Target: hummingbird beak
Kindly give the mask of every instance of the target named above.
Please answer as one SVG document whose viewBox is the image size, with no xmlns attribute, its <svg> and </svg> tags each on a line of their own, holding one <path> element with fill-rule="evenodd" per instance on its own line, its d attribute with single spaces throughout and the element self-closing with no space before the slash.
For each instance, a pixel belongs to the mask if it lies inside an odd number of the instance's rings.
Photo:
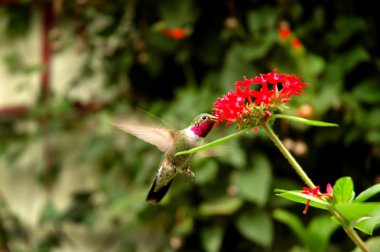
<svg viewBox="0 0 380 252">
<path fill-rule="evenodd" d="M 210 116 L 211 121 L 216 122 L 218 118 L 217 116 L 210 115 L 209 118 Z"/>
</svg>

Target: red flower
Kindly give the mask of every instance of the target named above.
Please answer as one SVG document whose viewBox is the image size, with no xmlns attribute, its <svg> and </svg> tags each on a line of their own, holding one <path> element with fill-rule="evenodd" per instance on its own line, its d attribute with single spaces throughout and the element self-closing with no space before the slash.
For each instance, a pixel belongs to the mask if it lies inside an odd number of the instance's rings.
<svg viewBox="0 0 380 252">
<path fill-rule="evenodd" d="M 217 123 L 225 120 L 227 125 L 237 121 L 240 128 L 251 126 L 254 127 L 259 125 L 261 121 L 265 121 L 270 117 L 269 115 L 291 100 L 292 95 L 298 95 L 303 92 L 303 87 L 309 85 L 302 82 L 301 79 L 293 75 L 280 74 L 275 70 L 266 74 L 262 74 L 251 79 L 244 77 L 243 81 L 237 81 L 234 83 L 235 87 L 235 91 L 230 90 L 224 97 L 218 99 L 214 104 L 213 110 L 215 115 L 218 117 Z"/>
<path fill-rule="evenodd" d="M 280 39 L 282 40 L 286 40 L 287 39 L 291 36 L 292 32 L 288 26 L 280 26 L 278 30 L 278 34 Z"/>
<path fill-rule="evenodd" d="M 233 122 L 238 118 L 239 118 L 241 113 L 246 110 L 248 110 L 247 106 L 246 108 L 244 101 L 245 103 L 246 96 L 242 90 L 238 88 L 237 89 L 236 93 L 231 90 L 223 97 L 218 99 L 215 103 L 214 106 L 220 108 L 214 112 L 218 118 L 216 123 L 218 123 L 223 120 L 227 120 L 227 125 Z"/>
<path fill-rule="evenodd" d="M 263 85 L 260 91 L 251 91 L 251 95 L 256 98 L 255 102 L 253 102 L 257 105 L 263 104 L 268 105 L 272 104 L 271 103 L 271 99 L 275 93 L 275 91 L 273 90 L 269 90 L 267 86 L 268 85 Z"/>
<path fill-rule="evenodd" d="M 181 27 L 176 27 L 178 28 L 164 28 L 162 31 L 163 34 L 167 37 L 175 40 L 179 40 L 184 39 L 187 35 L 186 31 L 185 29 Z"/>
<path fill-rule="evenodd" d="M 296 38 L 294 38 L 291 42 L 291 47 L 294 49 L 298 49 L 302 47 L 303 45 L 300 39 Z"/>
<path fill-rule="evenodd" d="M 272 72 L 267 74 L 263 74 L 263 78 L 267 80 L 270 84 L 277 85 L 277 83 L 286 81 L 289 77 L 289 75 L 283 74 L 278 74 L 276 70 L 275 70 Z"/>
<path fill-rule="evenodd" d="M 321 198 L 325 196 L 331 199 L 333 199 L 333 191 L 332 187 L 329 182 L 326 187 L 326 193 L 320 193 L 319 188 L 320 190 L 320 186 L 317 186 L 313 189 L 307 188 L 309 187 L 304 187 L 302 192 L 301 193 L 315 197 Z M 310 200 L 307 200 L 303 212 L 305 214 L 307 213 L 308 207 L 310 204 Z"/>
</svg>

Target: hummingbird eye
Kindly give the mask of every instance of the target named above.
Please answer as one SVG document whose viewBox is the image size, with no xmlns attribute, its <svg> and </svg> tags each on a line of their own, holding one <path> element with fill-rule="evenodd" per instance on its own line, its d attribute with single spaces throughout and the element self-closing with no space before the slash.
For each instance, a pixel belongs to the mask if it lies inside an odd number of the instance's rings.
<svg viewBox="0 0 380 252">
<path fill-rule="evenodd" d="M 207 115 L 206 117 L 205 115 L 201 117 L 202 120 L 206 120 L 207 119 Z"/>
</svg>

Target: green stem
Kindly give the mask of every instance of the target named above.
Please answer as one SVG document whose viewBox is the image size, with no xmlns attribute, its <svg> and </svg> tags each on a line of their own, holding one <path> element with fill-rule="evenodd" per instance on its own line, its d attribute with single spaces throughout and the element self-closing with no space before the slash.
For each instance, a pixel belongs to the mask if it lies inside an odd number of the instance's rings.
<svg viewBox="0 0 380 252">
<path fill-rule="evenodd" d="M 337 219 L 342 226 L 344 230 L 346 233 L 355 244 L 358 247 L 364 252 L 370 252 L 370 251 L 367 247 L 363 241 L 354 229 L 354 228 L 350 226 L 350 225 L 344 218 L 336 209 L 333 208 L 329 210 L 332 215 Z"/>
<path fill-rule="evenodd" d="M 314 183 L 311 180 L 298 163 L 286 148 L 279 139 L 268 124 L 266 123 L 261 124 L 268 134 L 270 138 L 274 143 L 276 146 L 284 156 L 289 162 L 292 167 L 294 168 L 297 173 L 309 188 L 314 189 L 315 187 Z"/>
<path fill-rule="evenodd" d="M 307 185 L 309 188 L 314 189 L 315 185 L 307 175 L 302 168 L 290 153 L 285 147 L 271 128 L 266 122 L 261 126 L 265 129 L 269 136 L 276 146 L 289 162 L 294 169 L 297 173 Z M 340 223 L 347 234 L 355 244 L 357 246 L 364 252 L 370 252 L 363 241 L 357 233 L 337 210 L 332 207 L 329 211 Z"/>
<path fill-rule="evenodd" d="M 200 151 L 210 148 L 211 148 L 226 142 L 244 133 L 250 129 L 251 128 L 247 128 L 239 131 L 235 133 L 222 138 L 218 139 L 214 141 L 189 150 L 185 151 L 178 152 L 174 155 L 178 156 L 177 155 L 191 154 Z"/>
</svg>

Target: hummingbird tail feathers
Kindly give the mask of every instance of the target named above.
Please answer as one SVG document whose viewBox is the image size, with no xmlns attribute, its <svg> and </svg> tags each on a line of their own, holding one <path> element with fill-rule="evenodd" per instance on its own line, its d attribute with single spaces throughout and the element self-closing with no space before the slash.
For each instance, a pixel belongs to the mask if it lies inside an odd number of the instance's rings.
<svg viewBox="0 0 380 252">
<path fill-rule="evenodd" d="M 174 178 L 171 179 L 166 185 L 161 187 L 157 189 L 157 175 L 156 177 L 150 188 L 147 196 L 146 201 L 152 204 L 157 204 L 160 202 L 167 192 Z"/>
</svg>

